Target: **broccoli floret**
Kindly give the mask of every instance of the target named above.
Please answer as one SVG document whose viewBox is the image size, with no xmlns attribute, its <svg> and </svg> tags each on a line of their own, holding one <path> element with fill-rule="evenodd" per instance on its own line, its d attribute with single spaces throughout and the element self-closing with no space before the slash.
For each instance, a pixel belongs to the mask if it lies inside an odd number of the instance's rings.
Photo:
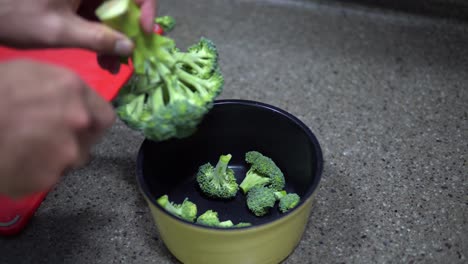
<svg viewBox="0 0 468 264">
<path fill-rule="evenodd" d="M 184 199 L 183 203 L 179 204 L 176 204 L 170 201 L 168 195 L 164 195 L 157 199 L 158 204 L 164 208 L 165 210 L 174 215 L 182 219 L 192 222 L 196 219 L 197 213 L 197 205 L 192 202 L 188 200 L 188 198 Z"/>
<path fill-rule="evenodd" d="M 223 221 L 219 223 L 218 227 L 227 228 L 234 227 L 234 225 L 232 221 L 230 220 L 225 220 L 227 221 Z"/>
<path fill-rule="evenodd" d="M 247 227 L 252 226 L 252 224 L 247 222 L 239 222 L 239 223 L 234 226 L 239 228 L 240 227 Z"/>
<path fill-rule="evenodd" d="M 300 197 L 298 194 L 294 193 L 288 193 L 280 198 L 279 201 L 279 210 L 283 213 L 285 213 L 290 210 L 297 206 L 300 201 Z"/>
<path fill-rule="evenodd" d="M 276 200 L 279 200 L 283 197 L 287 195 L 287 192 L 284 190 L 280 191 L 276 191 L 275 193 L 275 196 Z"/>
<path fill-rule="evenodd" d="M 236 225 L 235 226 L 231 220 L 221 221 L 219 220 L 218 213 L 212 210 L 207 210 L 197 218 L 196 223 L 202 225 L 214 227 L 229 228 L 241 227 L 250 226 L 251 224 L 249 223 L 241 222 Z"/>
<path fill-rule="evenodd" d="M 214 43 L 210 40 L 202 37 L 199 43 L 188 48 L 188 52 L 184 53 L 176 52 L 175 56 L 178 62 L 178 66 L 188 72 L 196 75 L 202 78 L 208 78 L 213 75 L 221 75 L 218 73 L 213 74 L 218 68 L 218 54 L 217 49 Z M 203 81 L 196 80 L 189 80 L 191 79 L 188 75 L 187 78 L 183 81 L 187 81 L 189 85 L 195 85 L 198 83 L 203 83 Z M 187 75 L 182 72 L 183 77 Z"/>
<path fill-rule="evenodd" d="M 255 186 L 249 190 L 247 194 L 247 206 L 254 215 L 258 216 L 262 216 L 266 215 L 275 204 L 278 199 L 276 198 L 282 195 L 283 191 L 276 191 L 270 188 L 263 186 Z"/>
<path fill-rule="evenodd" d="M 246 176 L 242 182 L 241 181 L 240 187 L 245 194 L 249 192 L 249 190 L 255 186 L 266 186 L 278 191 L 280 191 L 284 188 L 285 184 L 285 180 L 284 176 L 282 172 L 275 163 L 272 159 L 264 155 L 257 151 L 250 151 L 245 154 L 245 161 L 252 166 L 250 168 L 247 172 Z"/>
<path fill-rule="evenodd" d="M 220 221 L 218 217 L 218 213 L 212 210 L 208 210 L 202 214 L 197 218 L 196 223 L 201 225 L 212 226 L 218 226 L 220 222 Z"/>
<path fill-rule="evenodd" d="M 166 33 L 172 30 L 174 27 L 176 23 L 175 19 L 171 16 L 158 16 L 160 17 L 156 17 L 154 22 L 158 24 L 163 30 Z"/>
<path fill-rule="evenodd" d="M 196 179 L 200 188 L 204 194 L 208 196 L 213 198 L 228 199 L 235 197 L 238 191 L 239 187 L 235 177 L 234 171 L 227 167 L 232 157 L 231 153 L 226 155 L 221 155 L 215 167 L 214 167 L 209 163 L 200 166 L 197 173 Z"/>
<path fill-rule="evenodd" d="M 161 141 L 173 138 L 184 138 L 192 135 L 205 115 L 212 109 L 214 100 L 223 91 L 224 81 L 218 62 L 218 54 L 217 49 L 213 42 L 203 37 L 198 43 L 188 48 L 186 53 L 177 49 L 174 40 L 157 34 L 147 34 L 143 32 L 139 24 L 140 10 L 133 0 L 111 0 L 103 3 L 96 11 L 98 18 L 107 25 L 123 33 L 133 40 L 135 47 L 131 58 L 134 72 L 130 80 L 119 92 L 113 103 L 118 117 L 132 129 L 142 132 L 145 137 L 154 141 Z M 165 18 L 170 22 L 170 17 Z"/>
</svg>

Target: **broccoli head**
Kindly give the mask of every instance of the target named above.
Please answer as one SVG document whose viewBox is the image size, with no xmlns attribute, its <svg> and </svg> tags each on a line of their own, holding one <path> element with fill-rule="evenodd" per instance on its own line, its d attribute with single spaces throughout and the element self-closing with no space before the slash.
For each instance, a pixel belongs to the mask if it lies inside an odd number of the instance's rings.
<svg viewBox="0 0 468 264">
<path fill-rule="evenodd" d="M 224 84 L 224 79 L 219 68 L 217 48 L 213 42 L 205 38 L 201 38 L 198 44 L 193 45 L 183 52 L 176 48 L 175 42 L 170 38 L 156 34 L 147 34 L 143 32 L 139 24 L 140 10 L 133 0 L 110 0 L 103 3 L 96 11 L 97 17 L 105 24 L 123 33 L 133 41 L 135 46 L 131 59 L 134 72 L 130 80 L 119 92 L 113 102 L 118 117 L 132 129 L 142 132 L 145 137 L 154 141 L 161 141 L 173 138 L 184 138 L 193 134 L 204 117 L 212 108 L 214 100 L 222 91 Z M 170 22 L 170 18 L 165 18 L 166 22 Z"/>
<path fill-rule="evenodd" d="M 220 222 L 219 218 L 218 217 L 218 213 L 212 210 L 207 210 L 197 218 L 196 223 L 201 225 L 212 226 L 218 226 Z"/>
<path fill-rule="evenodd" d="M 278 191 L 280 191 L 284 188 L 285 184 L 285 180 L 284 176 L 282 172 L 271 158 L 268 157 L 257 151 L 250 151 L 245 154 L 245 161 L 250 165 L 250 169 L 247 171 L 246 176 L 242 182 L 241 181 L 240 187 L 244 193 L 244 194 L 248 193 L 250 189 L 256 186 L 266 186 Z"/>
<path fill-rule="evenodd" d="M 270 188 L 263 186 L 255 186 L 249 190 L 247 194 L 247 206 L 252 213 L 257 216 L 262 216 L 266 215 L 275 204 L 277 200 L 277 198 L 281 195 L 282 191 L 276 191 Z"/>
<path fill-rule="evenodd" d="M 297 206 L 300 201 L 300 197 L 298 194 L 294 193 L 288 193 L 280 198 L 279 201 L 279 210 L 283 213 L 285 213 L 290 210 Z"/>
<path fill-rule="evenodd" d="M 232 221 L 230 220 L 225 220 L 227 221 L 223 221 L 219 223 L 218 227 L 227 228 L 235 227 L 234 226 L 234 225 Z"/>
<path fill-rule="evenodd" d="M 156 17 L 154 22 L 160 26 L 163 30 L 166 33 L 172 30 L 174 27 L 176 23 L 175 19 L 171 16 L 158 16 L 160 17 Z"/>
<path fill-rule="evenodd" d="M 187 198 L 180 204 L 176 204 L 170 201 L 168 195 L 164 195 L 159 198 L 158 197 L 157 203 L 162 207 L 168 212 L 182 219 L 192 222 L 196 219 L 197 213 L 197 206 Z"/>
<path fill-rule="evenodd" d="M 218 213 L 215 211 L 211 210 L 207 210 L 197 218 L 196 223 L 200 225 L 202 225 L 214 227 L 226 228 L 243 227 L 249 226 L 252 224 L 244 222 L 241 222 L 235 225 L 233 223 L 231 220 L 221 221 L 219 220 Z"/>
<path fill-rule="evenodd" d="M 199 186 L 203 193 L 212 198 L 229 199 L 235 197 L 238 191 L 239 187 L 235 177 L 234 171 L 227 167 L 232 157 L 231 153 L 226 155 L 221 155 L 215 167 L 213 167 L 211 163 L 207 163 L 199 167 L 196 178 Z"/>
</svg>

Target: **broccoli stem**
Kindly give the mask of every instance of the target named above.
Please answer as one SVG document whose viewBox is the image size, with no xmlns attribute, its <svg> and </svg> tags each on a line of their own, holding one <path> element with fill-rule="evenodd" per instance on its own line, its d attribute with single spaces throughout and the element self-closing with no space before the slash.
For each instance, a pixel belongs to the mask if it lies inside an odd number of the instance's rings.
<svg viewBox="0 0 468 264">
<path fill-rule="evenodd" d="M 151 106 L 155 111 L 159 109 L 164 106 L 163 94 L 162 89 L 164 89 L 160 86 L 159 88 L 158 86 L 151 96 Z"/>
<path fill-rule="evenodd" d="M 226 155 L 221 155 L 217 164 L 214 171 L 215 171 L 215 177 L 214 177 L 220 185 L 225 179 L 221 176 L 226 175 L 226 171 L 229 163 L 232 157 L 231 153 Z"/>
<path fill-rule="evenodd" d="M 96 9 L 96 15 L 103 23 L 121 32 L 131 39 L 134 43 L 135 47 L 132 58 L 134 69 L 136 74 L 145 74 L 145 61 L 149 60 L 153 63 L 157 64 L 161 63 L 165 63 L 169 65 L 174 65 L 175 61 L 169 51 L 173 43 L 170 39 L 154 34 L 146 34 L 142 29 L 139 23 L 139 19 L 141 14 L 139 7 L 135 4 L 133 0 L 110 0 Z M 158 47 L 165 47 L 163 48 L 156 48 Z"/>
<path fill-rule="evenodd" d="M 181 81 L 185 83 L 189 88 L 193 87 L 197 91 L 199 92 L 201 97 L 205 99 L 205 96 L 209 96 L 209 92 L 208 91 L 205 87 L 201 85 L 206 81 L 202 79 L 188 73 L 178 68 L 177 70 L 176 68 L 176 73 L 179 77 Z"/>
<path fill-rule="evenodd" d="M 252 169 L 250 169 L 246 174 L 246 176 L 239 186 L 243 191 L 245 195 L 249 190 L 255 186 L 263 186 L 268 183 L 270 182 L 270 178 L 266 177 L 264 177 L 258 174 Z"/>
<path fill-rule="evenodd" d="M 275 191 L 274 193 L 276 200 L 279 200 L 283 197 L 287 195 L 287 193 L 284 189 L 283 191 Z"/>
<path fill-rule="evenodd" d="M 191 53 L 176 53 L 175 52 L 174 57 L 177 63 L 179 63 L 187 65 L 193 70 L 194 70 L 197 75 L 203 75 L 211 71 L 211 67 L 210 69 L 203 69 L 202 66 L 207 64 L 208 62 L 209 64 L 210 59 L 207 59 L 203 58 L 197 54 L 198 55 L 195 55 Z"/>
<path fill-rule="evenodd" d="M 226 175 L 226 171 L 228 166 L 229 161 L 231 160 L 232 156 L 231 154 L 226 154 L 228 155 L 221 155 L 217 164 L 214 169 L 214 175 L 213 180 L 220 186 L 223 184 L 226 179 L 222 176 Z"/>
<path fill-rule="evenodd" d="M 203 71 L 201 67 L 196 63 L 194 62 L 198 60 L 198 58 L 197 57 L 191 54 L 187 53 L 176 53 L 175 56 L 176 61 L 179 63 L 181 63 L 181 62 L 188 65 L 198 73 L 202 72 Z"/>
<path fill-rule="evenodd" d="M 138 117 L 140 116 L 143 110 L 144 106 L 144 101 L 145 95 L 140 95 L 131 101 L 127 106 L 128 113 L 131 115 Z"/>
<path fill-rule="evenodd" d="M 172 69 L 176 62 L 174 58 L 174 54 L 170 52 L 174 47 L 174 42 L 167 38 L 156 34 L 151 36 L 151 43 L 149 44 L 150 48 L 149 52 L 145 54 L 155 62 L 153 63 L 163 63 L 167 65 Z M 151 57 L 154 53 L 154 58 Z"/>
<path fill-rule="evenodd" d="M 131 0 L 111 0 L 104 3 L 96 9 L 95 13 L 98 18 L 106 24 L 113 28 L 118 28 L 122 32 L 129 36 L 129 37 L 133 37 L 139 34 L 140 29 L 139 23 L 140 11 L 135 3 Z"/>
<path fill-rule="evenodd" d="M 165 209 L 169 212 L 175 215 L 180 216 L 182 215 L 182 209 L 180 208 L 176 208 L 173 204 L 169 202 L 169 203 L 166 204 Z"/>
<path fill-rule="evenodd" d="M 151 43 L 151 35 L 145 34 L 143 33 L 139 24 L 139 18 L 141 13 L 138 7 L 133 0 L 112 0 L 105 2 L 97 8 L 95 14 L 103 23 L 121 32 L 131 39 L 138 48 L 132 55 L 135 72 L 139 74 L 144 74 L 144 69 L 145 53 L 150 54 L 146 52 L 152 49 L 148 49 L 147 45 Z"/>
<path fill-rule="evenodd" d="M 171 103 L 180 98 L 181 95 L 176 92 L 175 90 L 177 86 L 176 85 L 175 76 L 171 74 L 169 69 L 165 64 L 159 63 L 157 64 L 156 64 L 158 72 L 162 79 L 165 85 L 162 86 L 163 90 L 163 97 L 164 101 L 166 104 Z"/>
<path fill-rule="evenodd" d="M 178 86 L 182 89 L 185 94 L 187 98 L 189 98 L 193 99 L 195 95 L 195 92 L 182 82 L 179 81 L 178 84 Z"/>
</svg>

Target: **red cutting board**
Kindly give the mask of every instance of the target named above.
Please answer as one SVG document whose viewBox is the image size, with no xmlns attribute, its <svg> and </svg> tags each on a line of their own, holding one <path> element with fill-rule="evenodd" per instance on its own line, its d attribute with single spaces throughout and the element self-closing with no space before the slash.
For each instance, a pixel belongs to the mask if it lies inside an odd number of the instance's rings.
<svg viewBox="0 0 468 264">
<path fill-rule="evenodd" d="M 132 71 L 131 67 L 127 65 L 122 65 L 120 71 L 117 75 L 113 75 L 99 66 L 96 57 L 96 53 L 87 50 L 77 49 L 52 49 L 30 50 L 18 50 L 0 46 L 0 61 L 25 58 L 46 62 L 66 67 L 75 72 L 92 88 L 105 99 L 109 101 L 113 99 L 122 85 L 127 81 L 131 75 Z"/>
<path fill-rule="evenodd" d="M 50 63 L 69 68 L 75 72 L 93 89 L 107 101 L 111 101 L 117 94 L 122 85 L 128 81 L 133 71 L 131 67 L 127 65 L 122 65 L 118 74 L 114 75 L 100 68 L 97 62 L 96 53 L 90 51 L 79 49 L 17 50 L 5 47 L 0 47 L 0 61 L 23 58 L 36 60 Z M 8 197 L 0 195 L 0 235 L 14 235 L 20 232 L 27 224 L 34 213 L 47 195 L 48 191 L 44 191 L 19 200 L 13 200 Z"/>
</svg>

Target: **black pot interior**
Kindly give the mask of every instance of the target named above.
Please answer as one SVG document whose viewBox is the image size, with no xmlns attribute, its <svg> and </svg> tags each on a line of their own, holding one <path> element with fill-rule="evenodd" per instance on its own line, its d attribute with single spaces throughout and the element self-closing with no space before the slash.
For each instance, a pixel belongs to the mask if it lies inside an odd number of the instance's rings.
<svg viewBox="0 0 468 264">
<path fill-rule="evenodd" d="M 199 166 L 210 161 L 215 166 L 220 154 L 233 154 L 230 166 L 235 172 L 239 183 L 244 179 L 248 166 L 244 160 L 246 151 L 256 150 L 273 159 L 286 176 L 286 190 L 300 195 L 303 201 L 312 194 L 319 182 L 322 169 L 322 155 L 320 147 L 315 137 L 304 124 L 284 111 L 268 105 L 242 100 L 217 101 L 212 110 L 205 118 L 194 135 L 188 138 L 157 142 L 145 140 L 141 147 L 138 159 L 138 176 L 142 189 L 153 202 L 162 195 L 168 194 L 170 200 L 180 204 L 186 197 L 197 204 L 199 214 L 209 209 L 217 211 L 221 221 L 231 219 L 234 223 L 243 222 L 249 222 L 256 225 L 272 221 L 282 216 L 276 205 L 267 216 L 255 217 L 246 206 L 245 196 L 240 190 L 235 198 L 227 201 L 210 199 L 204 196 L 196 183 L 195 176 Z"/>
</svg>

